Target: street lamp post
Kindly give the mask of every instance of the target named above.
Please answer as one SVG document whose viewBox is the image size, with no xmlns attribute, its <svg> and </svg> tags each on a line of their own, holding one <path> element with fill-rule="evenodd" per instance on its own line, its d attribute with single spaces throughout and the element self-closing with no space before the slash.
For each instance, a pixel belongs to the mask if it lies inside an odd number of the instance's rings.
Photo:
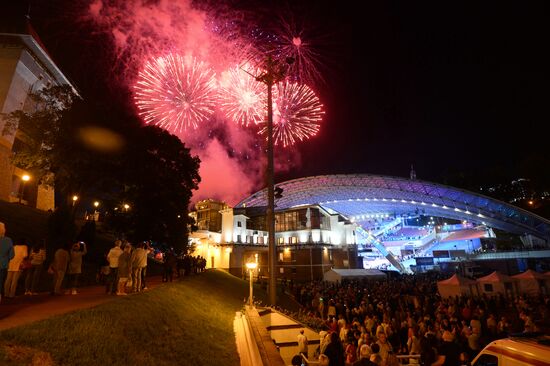
<svg viewBox="0 0 550 366">
<path fill-rule="evenodd" d="M 246 263 L 246 267 L 248 268 L 249 272 L 249 306 L 253 308 L 253 270 L 257 268 L 257 264 L 254 260 L 254 262 L 250 262 Z"/>
<path fill-rule="evenodd" d="M 23 198 L 26 182 L 28 182 L 30 180 L 30 176 L 26 174 L 21 177 L 22 181 L 21 190 L 19 197 L 19 203 L 23 202 L 22 201 L 22 196 Z"/>
<path fill-rule="evenodd" d="M 268 89 L 267 98 L 267 105 L 268 109 L 267 118 L 267 160 L 266 182 L 268 194 L 267 222 L 268 236 L 268 245 L 269 293 L 269 301 L 273 307 L 276 303 L 276 275 L 275 270 L 276 254 L 274 208 L 274 183 L 273 122 L 272 86 L 283 79 L 287 68 L 269 56 L 266 61 L 265 66 L 265 72 L 256 77 L 256 80 L 267 85 Z M 291 64 L 291 59 L 286 61 Z"/>
</svg>

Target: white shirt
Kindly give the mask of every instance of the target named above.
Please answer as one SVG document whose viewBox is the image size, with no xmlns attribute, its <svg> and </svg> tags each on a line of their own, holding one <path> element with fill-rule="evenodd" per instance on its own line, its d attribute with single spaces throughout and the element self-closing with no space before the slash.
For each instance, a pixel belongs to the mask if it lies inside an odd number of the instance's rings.
<svg viewBox="0 0 550 366">
<path fill-rule="evenodd" d="M 19 269 L 20 265 L 24 258 L 28 256 L 28 249 L 26 245 L 14 245 L 14 251 L 15 255 L 14 256 L 10 261 L 8 267 L 8 271 L 19 271 Z"/>
<path fill-rule="evenodd" d="M 298 342 L 299 352 L 308 352 L 308 342 L 307 337 L 303 334 L 299 334 L 298 337 Z"/>
<path fill-rule="evenodd" d="M 118 260 L 120 256 L 123 252 L 121 248 L 117 246 L 114 246 L 109 252 L 107 256 L 107 259 L 111 268 L 118 268 Z"/>
</svg>

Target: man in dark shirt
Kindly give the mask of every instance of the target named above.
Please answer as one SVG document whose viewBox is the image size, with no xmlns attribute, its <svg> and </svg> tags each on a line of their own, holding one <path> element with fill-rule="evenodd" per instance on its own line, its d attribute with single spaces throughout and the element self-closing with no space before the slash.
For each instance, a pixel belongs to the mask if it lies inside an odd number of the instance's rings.
<svg viewBox="0 0 550 366">
<path fill-rule="evenodd" d="M 460 366 L 460 358 L 461 350 L 459 345 L 454 342 L 454 335 L 448 331 L 444 331 L 442 337 L 443 341 L 438 351 L 438 357 L 436 361 L 431 366 Z"/>
</svg>

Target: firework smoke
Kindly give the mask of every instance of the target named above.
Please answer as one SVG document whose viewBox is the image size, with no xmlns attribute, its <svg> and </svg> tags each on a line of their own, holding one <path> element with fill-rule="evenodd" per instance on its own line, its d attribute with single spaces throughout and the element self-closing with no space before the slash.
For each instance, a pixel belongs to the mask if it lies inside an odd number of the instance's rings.
<svg viewBox="0 0 550 366">
<path fill-rule="evenodd" d="M 262 123 L 267 114 L 262 103 L 265 97 L 260 85 L 255 85 L 255 80 L 243 72 L 239 75 L 234 65 L 243 65 L 248 59 L 258 63 L 263 59 L 248 31 L 253 27 L 249 18 L 217 1 L 210 4 L 188 0 L 94 0 L 89 3 L 84 21 L 91 22 L 98 33 L 103 33 L 111 39 L 115 55 L 112 67 L 113 79 L 134 87 L 136 105 L 145 122 L 157 124 L 177 135 L 201 160 L 201 183 L 193 201 L 201 197 L 214 197 L 222 199 L 231 204 L 238 202 L 250 192 L 263 186 L 264 158 L 263 141 L 259 141 L 254 129 L 243 129 L 240 125 Z M 305 96 L 283 97 L 276 101 L 281 118 L 276 120 L 279 145 L 288 146 L 315 134 L 319 128 L 320 104 L 310 89 L 294 89 L 296 93 L 307 92 Z M 301 50 L 312 49 L 306 35 L 302 33 L 290 40 L 295 48 L 282 51 L 293 56 L 299 65 L 308 65 L 300 60 L 315 55 Z M 196 59 L 195 69 L 204 72 L 195 74 L 186 66 L 180 71 L 168 55 L 193 55 Z M 218 91 L 222 94 L 219 114 L 213 113 L 210 74 L 219 75 Z M 284 161 L 274 161 L 278 169 L 290 168 L 300 160 L 296 149 L 282 153 Z M 192 75 L 202 87 L 193 99 L 201 103 L 184 103 L 192 87 L 182 75 Z M 302 71 L 301 80 L 311 77 Z M 280 43 L 288 43 L 286 38 L 280 36 Z M 299 113 L 300 106 L 308 109 Z M 229 123 L 222 123 L 221 119 L 226 119 Z"/>
</svg>

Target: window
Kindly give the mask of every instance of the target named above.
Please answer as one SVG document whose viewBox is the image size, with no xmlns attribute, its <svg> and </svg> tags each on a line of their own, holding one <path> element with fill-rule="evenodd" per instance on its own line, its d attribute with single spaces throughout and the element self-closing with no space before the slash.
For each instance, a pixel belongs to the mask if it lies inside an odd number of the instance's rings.
<svg viewBox="0 0 550 366">
<path fill-rule="evenodd" d="M 241 221 L 238 221 L 237 223 L 237 227 L 242 227 L 242 225 Z"/>
<path fill-rule="evenodd" d="M 292 274 L 296 274 L 297 272 L 297 271 L 296 267 L 292 267 Z"/>
<path fill-rule="evenodd" d="M 473 366 L 498 366 L 498 357 L 490 354 L 482 354 Z"/>
<path fill-rule="evenodd" d="M 299 238 L 295 237 L 291 237 L 291 243 L 293 244 L 297 244 L 297 239 Z"/>
<path fill-rule="evenodd" d="M 279 237 L 277 241 L 278 244 L 284 244 L 284 239 L 283 237 Z"/>
<path fill-rule="evenodd" d="M 282 261 L 280 262 L 284 261 L 284 254 L 285 253 L 281 252 L 279 254 L 279 261 Z"/>
<path fill-rule="evenodd" d="M 484 284 L 484 291 L 487 292 L 493 292 L 493 285 L 491 284 Z"/>
<path fill-rule="evenodd" d="M 237 235 L 237 242 L 240 243 L 241 243 L 241 235 Z"/>
</svg>

